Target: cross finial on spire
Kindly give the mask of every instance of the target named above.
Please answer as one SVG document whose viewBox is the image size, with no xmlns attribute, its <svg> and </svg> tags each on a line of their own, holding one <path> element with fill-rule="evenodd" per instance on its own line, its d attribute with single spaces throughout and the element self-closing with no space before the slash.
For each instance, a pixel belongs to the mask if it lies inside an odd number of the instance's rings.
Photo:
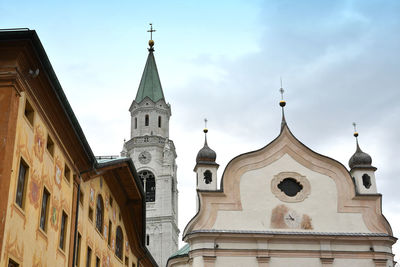
<svg viewBox="0 0 400 267">
<path fill-rule="evenodd" d="M 152 33 L 156 31 L 156 30 L 153 29 L 152 24 L 153 23 L 149 23 L 150 27 L 150 30 L 147 30 L 147 32 L 150 32 L 150 40 L 152 40 Z"/>
<path fill-rule="evenodd" d="M 207 126 L 207 122 L 208 122 L 207 118 L 204 119 L 205 127 L 203 131 L 205 134 L 208 132 Z"/>
<path fill-rule="evenodd" d="M 203 130 L 203 131 L 205 135 L 205 145 L 207 145 L 207 133 L 208 131 L 207 126 L 207 122 L 208 122 L 207 118 L 204 119 L 205 127 Z"/>
<path fill-rule="evenodd" d="M 280 87 L 279 91 L 281 94 L 281 101 L 279 103 L 280 107 L 281 105 L 282 111 L 282 115 L 281 130 L 281 132 L 286 124 L 286 122 L 284 114 L 284 108 L 286 104 L 286 102 L 283 98 L 284 90 L 282 84 L 282 78 L 280 78 L 281 87 Z"/>
<path fill-rule="evenodd" d="M 283 90 L 282 82 L 282 78 L 280 78 L 280 82 L 281 86 L 280 90 L 279 90 L 281 94 L 281 100 L 283 100 L 284 88 Z"/>
<path fill-rule="evenodd" d="M 352 124 L 354 128 L 354 135 L 353 133 L 354 137 L 358 138 L 356 137 L 358 137 L 357 127 L 356 129 L 356 124 L 354 121 Z"/>
<path fill-rule="evenodd" d="M 150 37 L 149 44 L 150 48 L 149 50 L 150 52 L 154 51 L 153 46 L 154 46 L 154 42 L 152 38 L 152 33 L 156 31 L 156 30 L 153 29 L 152 24 L 153 23 L 149 23 L 150 27 L 150 28 L 151 29 L 146 32 L 150 32 Z"/>
</svg>

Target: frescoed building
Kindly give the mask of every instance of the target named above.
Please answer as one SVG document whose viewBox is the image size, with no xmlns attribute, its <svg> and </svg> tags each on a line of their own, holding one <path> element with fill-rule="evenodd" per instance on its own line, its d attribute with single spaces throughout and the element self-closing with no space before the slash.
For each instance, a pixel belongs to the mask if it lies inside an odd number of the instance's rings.
<svg viewBox="0 0 400 267">
<path fill-rule="evenodd" d="M 145 195 L 138 175 L 130 158 L 122 158 L 97 161 L 68 102 L 41 43 L 35 31 L 23 30 L 0 31 L 0 266 L 16 267 L 21 266 L 114 266 L 158 266 L 145 246 Z"/>
<path fill-rule="evenodd" d="M 229 162 L 222 176 L 220 188 L 217 188 L 217 173 L 216 152 L 209 147 L 206 140 L 203 148 L 198 152 L 195 168 L 198 200 L 197 213 L 187 225 L 183 233 L 183 239 L 187 244 L 169 258 L 167 266 L 214 267 L 231 266 L 262 267 L 290 266 L 303 267 L 337 266 L 368 267 L 377 266 L 394 267 L 392 246 L 396 241 L 389 223 L 382 214 L 381 206 L 382 196 L 377 189 L 375 177 L 376 168 L 372 166 L 372 158 L 361 150 L 357 140 L 356 151 L 349 161 L 350 170 L 334 159 L 314 152 L 295 137 L 286 123 L 283 111 L 286 102 L 282 100 L 280 104 L 282 108 L 282 121 L 281 130 L 277 138 L 263 148 L 237 156 Z"/>
</svg>

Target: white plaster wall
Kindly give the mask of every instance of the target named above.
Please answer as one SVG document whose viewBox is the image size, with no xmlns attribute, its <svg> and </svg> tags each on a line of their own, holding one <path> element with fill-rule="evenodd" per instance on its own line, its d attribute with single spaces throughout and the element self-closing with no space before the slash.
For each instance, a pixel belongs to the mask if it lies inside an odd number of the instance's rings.
<svg viewBox="0 0 400 267">
<path fill-rule="evenodd" d="M 249 171 L 243 174 L 240 180 L 240 195 L 243 211 L 219 211 L 213 229 L 246 230 L 277 230 L 270 227 L 272 209 L 279 205 L 283 204 L 301 214 L 306 214 L 310 216 L 312 220 L 313 231 L 324 232 L 370 232 L 367 228 L 360 213 L 339 213 L 337 210 L 337 188 L 333 179 L 325 175 L 313 171 L 300 164 L 287 154 L 269 165 L 259 169 Z M 271 191 L 271 179 L 280 172 L 296 172 L 306 177 L 310 183 L 311 187 L 311 193 L 304 201 L 293 203 L 281 202 Z M 299 229 L 281 229 L 285 231 L 299 231 Z"/>
<path fill-rule="evenodd" d="M 319 258 L 285 258 L 271 257 L 269 265 L 271 267 L 319 267 L 323 266 Z M 343 265 L 341 266 L 345 266 L 347 265 Z M 349 265 L 347 266 L 351 266 L 353 265 Z"/>
<path fill-rule="evenodd" d="M 335 259 L 333 262 L 333 263 L 332 267 L 341 267 L 345 266 L 358 267 L 374 267 L 376 266 L 372 259 Z"/>
<path fill-rule="evenodd" d="M 171 112 L 169 107 L 163 99 L 155 103 L 149 100 L 145 100 L 139 104 L 135 104 L 131 112 L 131 138 L 140 136 L 151 135 L 155 135 L 165 137 L 169 137 L 169 120 Z M 145 114 L 149 115 L 149 126 L 145 126 Z M 161 116 L 161 127 L 158 127 L 158 116 Z M 133 127 L 135 126 L 134 120 L 137 117 L 137 128 Z"/>
<path fill-rule="evenodd" d="M 215 263 L 215 267 L 225 267 L 223 266 L 230 267 L 258 267 L 258 263 L 256 257 L 241 257 L 237 256 L 229 257 L 218 256 L 216 259 Z"/>
</svg>

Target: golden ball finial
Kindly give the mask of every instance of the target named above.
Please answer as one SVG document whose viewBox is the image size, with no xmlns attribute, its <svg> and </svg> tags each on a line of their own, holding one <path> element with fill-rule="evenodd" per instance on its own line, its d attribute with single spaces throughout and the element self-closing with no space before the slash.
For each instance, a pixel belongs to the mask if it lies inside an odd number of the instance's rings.
<svg viewBox="0 0 400 267">
<path fill-rule="evenodd" d="M 279 102 L 279 104 L 281 107 L 285 107 L 286 103 L 286 101 L 282 100 Z"/>
<path fill-rule="evenodd" d="M 149 40 L 148 44 L 149 44 L 150 47 L 153 47 L 154 45 L 154 41 L 153 40 Z"/>
<path fill-rule="evenodd" d="M 208 132 L 208 129 L 206 128 L 204 128 L 203 132 L 206 133 Z"/>
<path fill-rule="evenodd" d="M 359 133 L 358 135 L 358 132 L 354 132 L 353 136 L 354 134 L 354 137 L 358 137 Z"/>
</svg>

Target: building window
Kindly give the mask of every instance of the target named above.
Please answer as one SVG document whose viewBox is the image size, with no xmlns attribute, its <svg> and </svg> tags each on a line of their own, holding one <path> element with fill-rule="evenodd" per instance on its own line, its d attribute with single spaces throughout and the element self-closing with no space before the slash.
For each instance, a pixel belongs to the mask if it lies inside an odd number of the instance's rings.
<svg viewBox="0 0 400 267">
<path fill-rule="evenodd" d="M 109 198 L 109 203 L 112 208 L 113 203 L 113 199 L 111 195 Z"/>
<path fill-rule="evenodd" d="M 363 174 L 362 179 L 364 187 L 368 189 L 370 188 L 372 184 L 371 181 L 371 177 L 367 174 Z"/>
<path fill-rule="evenodd" d="M 92 221 L 93 221 L 93 208 L 90 206 L 89 205 L 88 216 L 89 220 Z"/>
<path fill-rule="evenodd" d="M 80 254 L 81 250 L 81 236 L 79 232 L 78 233 L 77 244 L 77 248 L 75 265 L 76 267 L 80 266 L 80 256 L 81 252 Z"/>
<path fill-rule="evenodd" d="M 63 210 L 61 219 L 60 236 L 60 240 L 59 245 L 60 249 L 64 250 L 65 248 L 66 233 L 67 227 L 67 223 L 68 217 L 64 211 Z"/>
<path fill-rule="evenodd" d="M 134 128 L 137 129 L 137 117 L 135 117 L 134 120 Z"/>
<path fill-rule="evenodd" d="M 210 170 L 206 170 L 204 173 L 204 180 L 206 184 L 210 184 L 212 181 L 212 174 Z"/>
<path fill-rule="evenodd" d="M 161 128 L 161 116 L 158 116 L 158 127 Z"/>
<path fill-rule="evenodd" d="M 82 190 L 80 190 L 79 197 L 79 201 L 82 206 L 84 205 L 84 194 Z"/>
<path fill-rule="evenodd" d="M 120 226 L 118 226 L 116 230 L 116 244 L 115 253 L 118 258 L 122 260 L 123 254 L 123 235 L 122 230 Z"/>
<path fill-rule="evenodd" d="M 94 266 L 99 267 L 100 267 L 100 259 L 97 255 L 96 258 L 96 265 Z"/>
<path fill-rule="evenodd" d="M 46 188 L 44 188 L 43 191 L 42 202 L 40 218 L 40 223 L 39 225 L 42 230 L 45 231 L 47 230 L 47 224 L 48 210 L 49 204 L 50 194 Z"/>
<path fill-rule="evenodd" d="M 64 176 L 67 181 L 70 182 L 71 173 L 70 169 L 67 164 L 65 164 L 64 169 Z"/>
<path fill-rule="evenodd" d="M 22 208 L 24 207 L 25 191 L 28 175 L 29 171 L 29 167 L 28 166 L 22 158 L 21 157 L 20 164 L 18 178 L 17 190 L 16 197 L 16 204 Z"/>
<path fill-rule="evenodd" d="M 10 267 L 19 267 L 20 265 L 11 259 L 9 259 L 8 264 L 7 266 Z"/>
<path fill-rule="evenodd" d="M 146 202 L 153 202 L 155 201 L 156 187 L 155 177 L 153 173 L 147 170 L 144 170 L 138 173 L 139 177 L 145 190 L 146 196 Z"/>
<path fill-rule="evenodd" d="M 125 257 L 125 266 L 128 267 L 129 267 L 129 258 L 127 257 Z"/>
<path fill-rule="evenodd" d="M 149 116 L 147 113 L 145 116 L 145 126 L 149 126 Z"/>
<path fill-rule="evenodd" d="M 148 234 L 146 236 L 146 242 L 147 246 L 149 246 L 150 240 L 150 238 Z"/>
<path fill-rule="evenodd" d="M 112 223 L 110 219 L 109 221 L 108 236 L 108 245 L 111 246 L 111 237 L 112 227 Z"/>
<path fill-rule="evenodd" d="M 296 196 L 303 188 L 302 184 L 295 179 L 293 178 L 285 178 L 278 184 L 278 188 L 287 195 L 287 196 L 292 197 Z"/>
<path fill-rule="evenodd" d="M 98 232 L 102 233 L 103 220 L 104 216 L 104 207 L 103 200 L 100 194 L 97 196 L 96 211 L 96 228 L 100 231 Z"/>
<path fill-rule="evenodd" d="M 31 105 L 28 100 L 26 100 L 25 105 L 25 109 L 24 114 L 30 124 L 33 126 L 34 118 L 34 111 Z"/>
<path fill-rule="evenodd" d="M 86 267 L 91 267 L 91 257 L 92 251 L 90 247 L 88 247 L 87 250 L 86 265 Z"/>
<path fill-rule="evenodd" d="M 47 150 L 50 154 L 52 157 L 54 154 L 54 143 L 50 136 L 51 135 L 47 135 L 47 141 L 46 148 Z"/>
</svg>

